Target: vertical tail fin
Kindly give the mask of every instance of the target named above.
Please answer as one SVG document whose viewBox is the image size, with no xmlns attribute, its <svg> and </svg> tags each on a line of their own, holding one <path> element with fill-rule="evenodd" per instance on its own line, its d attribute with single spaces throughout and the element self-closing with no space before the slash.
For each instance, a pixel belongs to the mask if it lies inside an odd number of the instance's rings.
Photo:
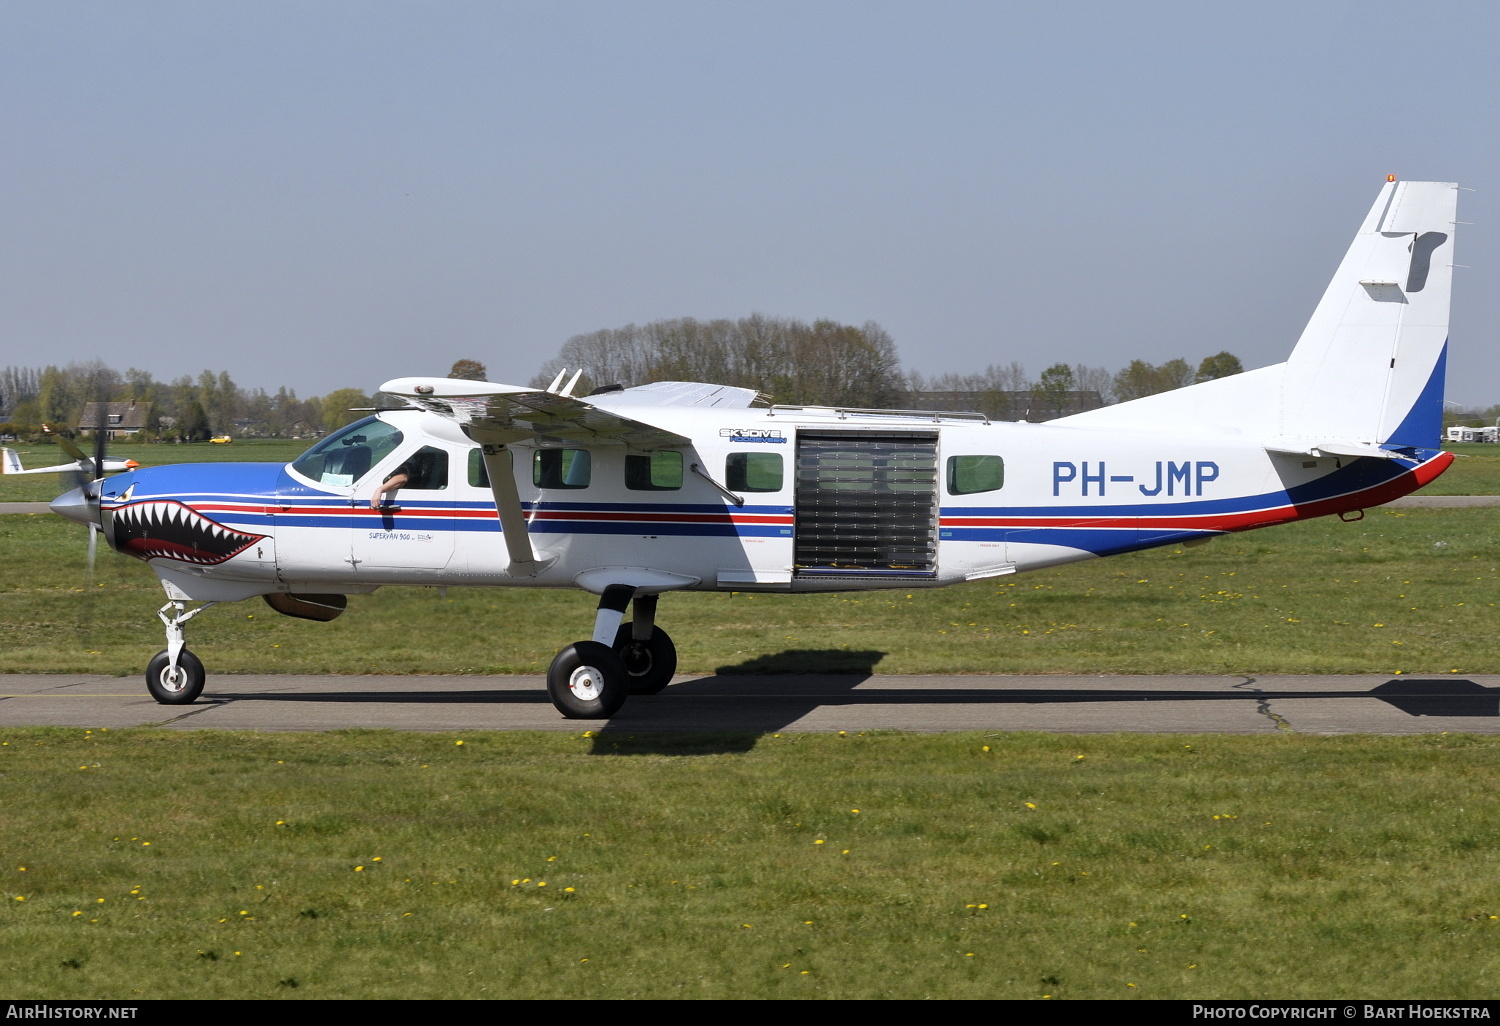
<svg viewBox="0 0 1500 1026">
<path fill-rule="evenodd" d="M 1382 190 L 1286 364 L 1281 403 L 1281 437 L 1321 442 L 1341 440 L 1369 445 L 1433 448 L 1439 445 L 1451 285 L 1457 186 L 1453 183 L 1389 182 Z"/>
<path fill-rule="evenodd" d="M 0 448 L 0 474 L 12 474 L 24 472 L 18 454 L 11 448 Z"/>
</svg>

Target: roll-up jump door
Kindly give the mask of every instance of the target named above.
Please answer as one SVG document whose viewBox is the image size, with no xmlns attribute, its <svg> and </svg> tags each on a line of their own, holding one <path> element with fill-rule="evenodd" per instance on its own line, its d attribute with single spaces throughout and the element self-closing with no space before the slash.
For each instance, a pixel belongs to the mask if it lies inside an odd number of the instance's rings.
<svg viewBox="0 0 1500 1026">
<path fill-rule="evenodd" d="M 930 432 L 799 431 L 797 439 L 797 464 L 795 488 L 795 570 L 797 577 L 932 577 L 936 576 L 937 468 L 937 433 Z"/>
</svg>

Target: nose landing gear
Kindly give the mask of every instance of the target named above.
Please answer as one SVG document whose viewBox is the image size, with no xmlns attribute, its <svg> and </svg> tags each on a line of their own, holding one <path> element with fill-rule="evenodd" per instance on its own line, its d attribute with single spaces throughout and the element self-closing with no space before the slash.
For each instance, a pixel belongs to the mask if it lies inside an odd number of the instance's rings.
<svg viewBox="0 0 1500 1026">
<path fill-rule="evenodd" d="M 157 612 L 166 629 L 168 647 L 152 658 L 146 670 L 146 684 L 151 695 L 158 703 L 168 705 L 191 704 L 199 697 L 205 684 L 206 674 L 201 660 L 185 648 L 184 623 L 216 603 L 209 601 L 194 609 L 185 611 L 185 601 L 171 600 Z"/>
</svg>

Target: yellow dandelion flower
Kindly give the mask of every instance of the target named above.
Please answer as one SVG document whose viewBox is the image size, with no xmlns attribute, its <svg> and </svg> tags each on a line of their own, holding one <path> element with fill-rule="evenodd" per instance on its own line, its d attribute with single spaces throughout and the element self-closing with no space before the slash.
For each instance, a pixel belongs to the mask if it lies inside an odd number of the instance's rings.
<svg viewBox="0 0 1500 1026">
<path fill-rule="evenodd" d="M 362 865 L 354 867 L 354 872 L 362 872 L 366 868 Z"/>
<path fill-rule="evenodd" d="M 820 845 L 825 843 L 823 839 L 819 839 L 812 842 L 816 845 Z"/>
</svg>

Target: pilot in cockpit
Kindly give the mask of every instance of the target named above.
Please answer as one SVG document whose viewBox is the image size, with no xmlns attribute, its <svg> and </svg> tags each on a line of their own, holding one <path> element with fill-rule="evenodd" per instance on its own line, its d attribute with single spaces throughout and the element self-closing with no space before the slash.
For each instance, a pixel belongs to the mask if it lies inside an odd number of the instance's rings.
<svg viewBox="0 0 1500 1026">
<path fill-rule="evenodd" d="M 448 454 L 442 450 L 429 446 L 424 446 L 396 467 L 373 492 L 370 503 L 372 509 L 379 509 L 393 501 L 394 495 L 399 489 L 407 487 L 422 490 L 441 490 L 447 487 Z"/>
</svg>

